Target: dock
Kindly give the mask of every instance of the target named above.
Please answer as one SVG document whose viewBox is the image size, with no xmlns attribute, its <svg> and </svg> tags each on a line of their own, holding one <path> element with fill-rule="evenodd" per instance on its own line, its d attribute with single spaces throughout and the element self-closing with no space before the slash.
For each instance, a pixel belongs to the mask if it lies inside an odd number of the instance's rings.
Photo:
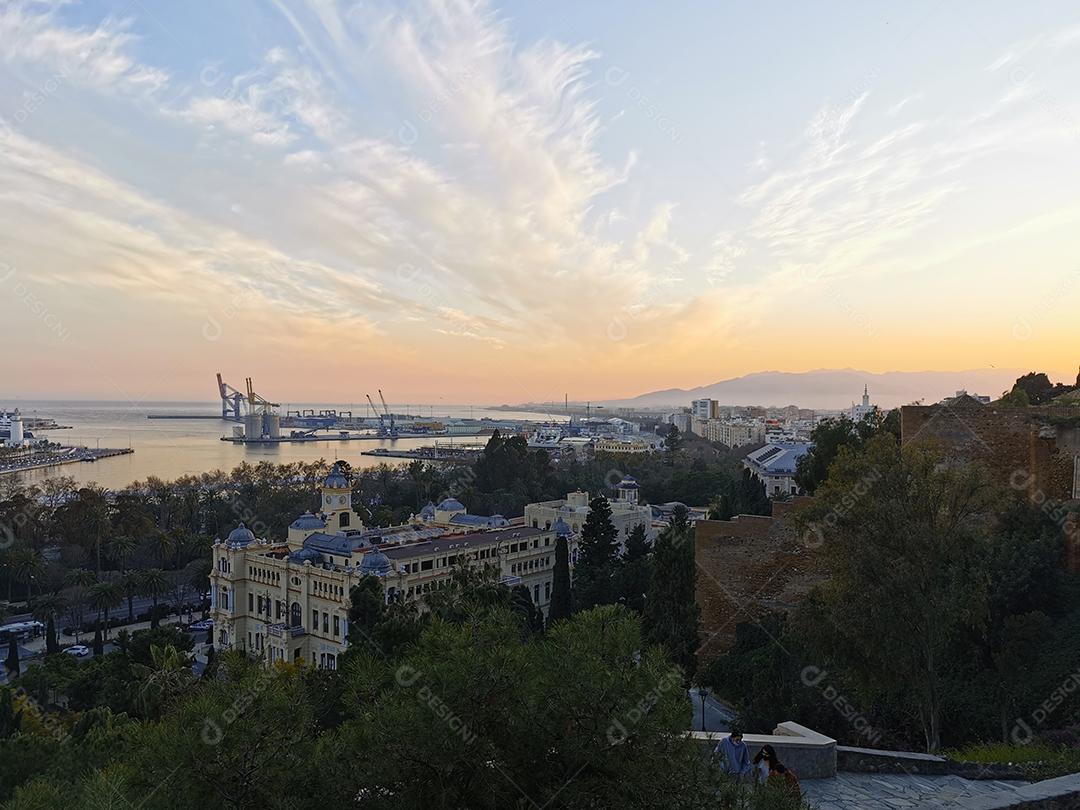
<svg viewBox="0 0 1080 810">
<path fill-rule="evenodd" d="M 95 462 L 99 460 L 117 456 L 130 454 L 135 451 L 131 448 L 102 448 L 94 449 L 78 447 L 69 447 L 57 452 L 36 456 L 32 455 L 26 458 L 6 463 L 0 463 L 0 475 L 12 473 L 17 473 L 81 462 Z"/>
<path fill-rule="evenodd" d="M 220 440 L 236 444 L 271 444 L 334 441 L 370 441 L 421 438 L 431 438 L 432 434 L 428 433 L 399 433 L 393 436 L 373 434 L 349 434 L 330 433 L 322 435 L 307 434 L 296 436 L 288 436 L 249 438 L 242 436 L 223 436 Z"/>
<path fill-rule="evenodd" d="M 148 414 L 146 419 L 155 420 L 159 419 L 172 420 L 206 420 L 229 421 L 236 421 L 224 418 L 219 415 L 195 414 Z"/>
<path fill-rule="evenodd" d="M 422 448 L 397 450 L 385 448 L 379 448 L 362 451 L 360 455 L 391 458 L 417 459 L 426 461 L 452 463 L 463 462 L 474 462 L 482 453 L 483 449 L 471 448 L 458 450 L 447 448 L 424 447 Z"/>
</svg>

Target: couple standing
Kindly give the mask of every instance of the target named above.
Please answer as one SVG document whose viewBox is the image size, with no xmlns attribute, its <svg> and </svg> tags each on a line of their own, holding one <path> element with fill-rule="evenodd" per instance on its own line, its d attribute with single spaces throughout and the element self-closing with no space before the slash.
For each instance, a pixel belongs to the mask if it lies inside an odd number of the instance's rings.
<svg viewBox="0 0 1080 810">
<path fill-rule="evenodd" d="M 801 788 L 796 774 L 780 762 L 772 745 L 764 745 L 751 760 L 748 747 L 743 740 L 741 729 L 733 728 L 728 736 L 722 739 L 714 751 L 723 761 L 724 772 L 743 780 L 748 780 L 752 773 L 756 784 L 777 783 L 785 785 L 794 795 L 801 797 Z"/>
</svg>

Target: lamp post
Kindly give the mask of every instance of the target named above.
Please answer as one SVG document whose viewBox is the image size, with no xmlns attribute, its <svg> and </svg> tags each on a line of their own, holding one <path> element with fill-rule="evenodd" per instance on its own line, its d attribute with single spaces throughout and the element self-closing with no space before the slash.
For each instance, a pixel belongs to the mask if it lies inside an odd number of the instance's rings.
<svg viewBox="0 0 1080 810">
<path fill-rule="evenodd" d="M 706 713 L 706 703 L 708 696 L 708 690 L 703 686 L 699 686 L 699 693 L 701 697 L 702 715 L 702 731 L 707 732 Z"/>
</svg>

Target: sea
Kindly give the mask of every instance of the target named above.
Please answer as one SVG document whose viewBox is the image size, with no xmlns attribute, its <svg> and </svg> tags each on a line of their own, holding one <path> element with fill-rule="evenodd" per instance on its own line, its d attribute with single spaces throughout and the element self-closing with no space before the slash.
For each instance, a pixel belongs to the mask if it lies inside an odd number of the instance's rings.
<svg viewBox="0 0 1080 810">
<path fill-rule="evenodd" d="M 35 436 L 70 446 L 134 449 L 134 453 L 101 459 L 93 463 L 74 463 L 6 474 L 30 483 L 67 475 L 81 484 L 95 483 L 109 489 L 118 489 L 153 475 L 166 480 L 218 470 L 228 471 L 244 462 L 254 464 L 265 461 L 275 463 L 344 459 L 356 468 L 372 467 L 384 463 L 396 466 L 409 464 L 409 460 L 361 455 L 361 451 L 378 448 L 411 449 L 435 444 L 475 444 L 483 439 L 465 436 L 344 441 L 284 442 L 277 444 L 245 444 L 221 441 L 222 436 L 231 435 L 235 422 L 212 419 L 148 419 L 153 414 L 220 415 L 220 402 L 155 402 L 134 404 L 121 402 L 19 400 L 0 403 L 0 410 L 18 408 L 25 417 L 50 418 L 71 429 L 33 431 Z M 454 418 L 532 420 L 539 422 L 566 421 L 564 414 L 515 411 L 476 406 L 389 405 L 393 412 L 433 417 Z M 349 410 L 359 418 L 366 410 L 360 406 L 302 403 L 289 403 L 288 410 L 315 409 Z"/>
</svg>

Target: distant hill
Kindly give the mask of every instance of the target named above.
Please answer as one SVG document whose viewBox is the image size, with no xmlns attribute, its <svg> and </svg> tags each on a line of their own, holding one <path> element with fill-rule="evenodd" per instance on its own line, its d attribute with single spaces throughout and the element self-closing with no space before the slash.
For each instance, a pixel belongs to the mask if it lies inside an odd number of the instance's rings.
<svg viewBox="0 0 1080 810">
<path fill-rule="evenodd" d="M 1014 381 L 1027 370 L 990 368 L 959 371 L 894 372 L 874 373 L 853 369 L 824 369 L 798 373 L 771 371 L 754 373 L 691 389 L 669 389 L 647 393 L 630 399 L 605 401 L 601 404 L 610 406 L 651 407 L 687 406 L 692 399 L 711 398 L 728 405 L 797 406 L 818 409 L 839 409 L 847 407 L 861 398 L 864 385 L 868 386 L 872 403 L 886 408 L 920 400 L 932 404 L 962 389 L 995 398 L 1011 388 Z"/>
</svg>

